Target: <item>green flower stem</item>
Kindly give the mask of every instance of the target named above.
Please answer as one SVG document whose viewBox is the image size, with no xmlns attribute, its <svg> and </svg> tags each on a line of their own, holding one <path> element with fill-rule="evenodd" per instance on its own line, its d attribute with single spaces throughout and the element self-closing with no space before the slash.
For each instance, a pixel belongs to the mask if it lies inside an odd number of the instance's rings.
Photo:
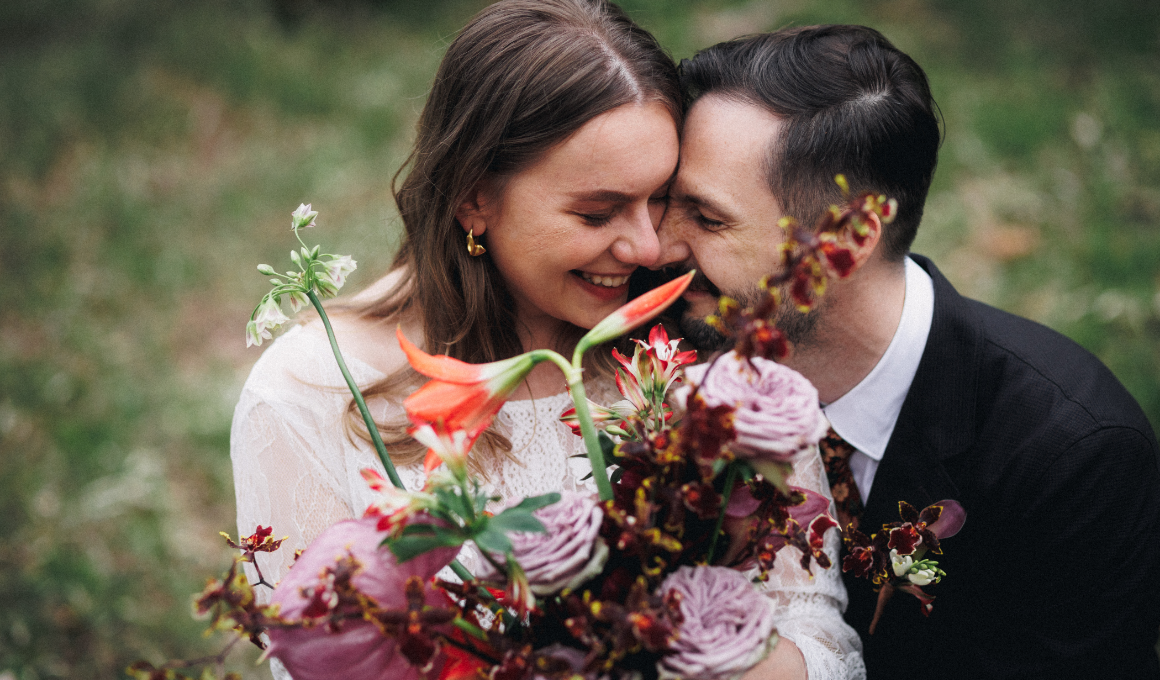
<svg viewBox="0 0 1160 680">
<path fill-rule="evenodd" d="M 593 477 L 596 483 L 600 500 L 604 501 L 613 500 L 613 495 L 611 485 L 609 480 L 604 457 L 593 421 L 588 407 L 586 395 L 580 372 L 576 371 L 575 379 L 570 375 L 568 383 L 576 410 L 577 416 L 580 423 L 582 436 L 586 446 L 588 458 L 591 464 Z"/>
<path fill-rule="evenodd" d="M 726 475 L 725 485 L 722 494 L 722 507 L 716 523 L 714 531 L 706 557 L 706 564 L 712 564 L 712 560 L 714 556 L 715 548 L 721 533 L 727 509 L 736 480 L 738 473 L 737 461 L 729 463 Z"/>
<path fill-rule="evenodd" d="M 603 453 L 589 408 L 583 383 L 582 364 L 583 352 L 579 345 L 574 354 L 572 364 L 568 364 L 564 358 L 557 353 L 543 350 L 545 358 L 556 364 L 564 373 L 576 411 L 591 467 L 593 478 L 596 483 L 600 500 L 605 501 L 612 500 L 613 496 Z"/>
<path fill-rule="evenodd" d="M 455 558 L 449 565 L 452 570 L 461 580 L 464 583 L 475 580 L 473 574 Z M 478 589 L 479 594 L 486 600 L 498 605 L 494 596 L 485 588 L 481 586 Z M 501 610 L 493 608 L 492 611 L 497 612 Z"/>
<path fill-rule="evenodd" d="M 474 580 L 474 577 L 469 570 L 466 569 L 458 560 L 454 560 L 450 565 L 451 568 L 458 577 L 466 583 L 467 581 Z"/>
<path fill-rule="evenodd" d="M 329 320 L 316 293 L 311 289 L 307 294 L 318 313 L 325 327 L 332 350 L 340 370 L 358 406 L 379 457 L 392 484 L 397 488 L 406 491 L 405 487 L 388 455 L 376 425 L 371 416 L 362 395 L 348 369 L 340 351 Z M 455 574 L 465 582 L 474 580 L 474 576 L 456 559 L 449 564 Z M 481 587 L 481 592 L 490 598 L 490 593 Z"/>
<path fill-rule="evenodd" d="M 330 323 L 321 303 L 314 290 L 310 289 L 307 293 L 310 300 L 319 314 L 327 333 L 330 344 L 340 370 L 352 394 L 362 416 L 377 453 L 391 482 L 399 489 L 406 490 L 399 477 L 382 441 L 380 434 L 361 393 L 347 367 L 340 351 Z"/>
</svg>

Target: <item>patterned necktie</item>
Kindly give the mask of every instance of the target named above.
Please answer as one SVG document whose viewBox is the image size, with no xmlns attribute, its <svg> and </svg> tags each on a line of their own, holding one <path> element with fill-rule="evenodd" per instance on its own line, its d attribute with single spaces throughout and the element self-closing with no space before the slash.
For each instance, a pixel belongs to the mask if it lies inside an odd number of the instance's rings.
<svg viewBox="0 0 1160 680">
<path fill-rule="evenodd" d="M 857 530 L 864 507 L 863 503 L 849 464 L 849 458 L 856 449 L 843 439 L 831 428 L 818 444 L 826 470 L 828 480 L 838 513 L 838 520 L 842 529 L 851 525 Z"/>
</svg>

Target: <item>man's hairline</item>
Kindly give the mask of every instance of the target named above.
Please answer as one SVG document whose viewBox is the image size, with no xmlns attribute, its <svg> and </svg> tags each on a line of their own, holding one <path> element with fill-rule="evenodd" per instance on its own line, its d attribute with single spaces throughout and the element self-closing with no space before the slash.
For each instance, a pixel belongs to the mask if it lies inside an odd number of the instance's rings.
<svg viewBox="0 0 1160 680">
<path fill-rule="evenodd" d="M 723 101 L 757 108 L 775 119 L 776 128 L 769 141 L 762 162 L 763 183 L 776 203 L 781 216 L 786 216 L 785 201 L 775 189 L 775 180 L 778 176 L 778 165 L 781 159 L 781 151 L 789 123 L 786 117 L 772 110 L 770 106 L 759 98 L 738 86 L 713 89 L 699 94 L 688 102 L 685 114 L 685 126 L 690 118 L 689 113 L 696 104 L 709 97 L 713 97 Z"/>
<path fill-rule="evenodd" d="M 780 176 L 780 165 L 783 158 L 785 138 L 790 126 L 786 117 L 774 111 L 758 97 L 737 86 L 713 89 L 699 94 L 688 102 L 685 115 L 685 125 L 689 119 L 688 114 L 697 103 L 708 97 L 713 97 L 728 102 L 750 106 L 760 109 L 776 119 L 780 124 L 769 142 L 762 164 L 762 168 L 764 183 L 772 198 L 776 201 L 779 211 L 783 217 L 789 216 L 786 211 L 785 200 L 776 189 L 775 185 Z M 885 260 L 892 264 L 902 264 L 910 252 L 908 247 L 903 253 L 883 253 Z M 824 206 L 815 218 L 826 212 Z M 797 220 L 802 221 L 798 216 L 790 216 Z M 805 225 L 811 229 L 813 225 Z"/>
</svg>

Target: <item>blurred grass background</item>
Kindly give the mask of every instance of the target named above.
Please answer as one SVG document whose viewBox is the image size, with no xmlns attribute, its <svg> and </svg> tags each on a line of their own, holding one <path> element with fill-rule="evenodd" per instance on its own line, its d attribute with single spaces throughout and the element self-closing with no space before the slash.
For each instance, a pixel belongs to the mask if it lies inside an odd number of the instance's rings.
<svg viewBox="0 0 1160 680">
<path fill-rule="evenodd" d="M 267 285 L 253 265 L 282 262 L 290 245 L 289 212 L 303 200 L 321 211 L 319 238 L 329 252 L 350 253 L 361 263 L 353 285 L 366 284 L 385 267 L 398 238 L 388 181 L 403 159 L 432 74 L 450 37 L 483 3 L 478 0 L 8 0 L 0 9 L 0 297 L 0 680 L 118 677 L 131 660 L 191 657 L 217 649 L 189 616 L 190 597 L 231 558 L 216 532 L 235 532 L 227 439 L 233 404 L 257 351 L 244 348 L 243 323 Z M 946 120 L 946 141 L 916 251 L 932 255 L 962 292 L 1055 327 L 1087 346 L 1110 366 L 1160 426 L 1160 3 L 1143 0 L 779 0 L 625 0 L 624 6 L 678 57 L 737 34 L 816 22 L 864 23 L 878 28 L 927 69 Z M 260 678 L 248 652 L 235 655 L 233 667 Z"/>
</svg>

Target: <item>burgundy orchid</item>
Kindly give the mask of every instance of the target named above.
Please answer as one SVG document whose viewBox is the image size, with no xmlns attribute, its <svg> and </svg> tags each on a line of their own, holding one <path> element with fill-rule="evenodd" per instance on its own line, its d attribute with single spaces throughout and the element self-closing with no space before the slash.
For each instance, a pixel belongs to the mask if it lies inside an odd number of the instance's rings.
<svg viewBox="0 0 1160 680">
<path fill-rule="evenodd" d="M 923 558 L 926 553 L 942 555 L 940 539 L 948 538 L 956 534 L 965 523 L 966 513 L 959 502 L 948 499 L 929 505 L 920 512 L 904 501 L 900 501 L 899 510 L 902 521 L 884 525 L 881 531 L 868 536 L 851 527 L 843 535 L 848 554 L 843 559 L 842 570 L 860 578 L 869 578 L 878 590 L 879 596 L 875 612 L 869 628 L 871 635 L 875 630 L 886 605 L 896 590 L 907 593 L 919 599 L 922 613 L 928 616 L 932 610 L 934 597 L 923 590 L 924 586 L 937 583 L 946 575 L 935 560 Z"/>
</svg>

